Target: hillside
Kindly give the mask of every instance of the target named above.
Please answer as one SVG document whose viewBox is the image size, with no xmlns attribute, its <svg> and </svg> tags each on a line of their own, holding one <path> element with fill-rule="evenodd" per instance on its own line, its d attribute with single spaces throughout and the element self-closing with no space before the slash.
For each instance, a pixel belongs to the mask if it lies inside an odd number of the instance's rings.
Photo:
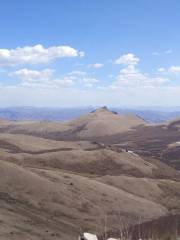
<svg viewBox="0 0 180 240">
<path fill-rule="evenodd" d="M 137 126 L 147 124 L 144 120 L 139 117 L 135 115 L 120 115 L 107 109 L 105 106 L 94 111 L 75 120 L 59 123 L 61 122 L 49 122 L 45 121 L 41 122 L 26 121 L 22 122 L 13 122 L 6 121 L 8 122 L 1 127 L 0 132 L 20 133 L 29 134 L 49 138 L 61 140 L 62 139 L 78 139 L 102 137 L 109 136 L 120 133 L 128 131 Z"/>
<path fill-rule="evenodd" d="M 88 231 L 100 234 L 104 232 L 104 218 L 108 218 L 108 231 L 116 231 L 122 219 L 131 225 L 138 224 L 140 218 L 142 222 L 180 213 L 180 173 L 157 158 L 146 147 L 150 155 L 138 153 L 139 139 L 135 142 L 137 133 L 147 129 L 153 133 L 162 133 L 150 129 L 161 128 L 165 131 L 173 128 L 168 126 L 164 127 L 149 125 L 139 117 L 130 115 L 119 115 L 105 108 L 101 108 L 77 119 L 63 123 L 53 122 L 12 122 L 3 120 L 0 124 L 1 131 L 0 136 L 0 200 L 2 208 L 1 213 L 0 237 L 4 240 L 16 240 L 27 239 L 38 240 L 61 239 L 76 239 L 80 231 Z M 128 143 L 128 148 L 133 148 L 133 151 L 127 151 L 125 136 L 133 141 Z M 178 143 L 169 146 L 169 148 L 176 147 Z M 140 135 L 140 139 L 144 136 Z"/>
</svg>

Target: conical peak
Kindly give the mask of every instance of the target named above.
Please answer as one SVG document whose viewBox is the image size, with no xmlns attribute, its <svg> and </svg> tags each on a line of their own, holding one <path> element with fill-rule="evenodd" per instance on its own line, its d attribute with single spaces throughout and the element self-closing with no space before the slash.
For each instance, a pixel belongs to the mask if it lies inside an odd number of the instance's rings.
<svg viewBox="0 0 180 240">
<path fill-rule="evenodd" d="M 104 107 L 101 107 L 91 112 L 94 113 L 105 113 L 118 114 L 116 112 L 109 110 L 107 106 L 102 106 Z"/>
<path fill-rule="evenodd" d="M 104 107 L 99 108 L 103 110 L 109 111 L 109 110 L 107 106 L 102 106 Z"/>
<path fill-rule="evenodd" d="M 106 107 L 108 106 L 104 106 L 102 107 L 101 107 L 95 110 L 97 111 L 94 112 L 110 112 L 110 110 Z"/>
</svg>

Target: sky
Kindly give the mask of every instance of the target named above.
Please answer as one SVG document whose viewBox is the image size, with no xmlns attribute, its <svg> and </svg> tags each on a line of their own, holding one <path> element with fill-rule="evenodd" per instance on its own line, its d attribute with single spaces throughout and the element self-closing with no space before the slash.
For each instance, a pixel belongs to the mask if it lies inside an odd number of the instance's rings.
<svg viewBox="0 0 180 240">
<path fill-rule="evenodd" d="M 105 105 L 112 107 L 127 107 L 180 106 L 180 0 L 52 0 L 33 0 L 29 1 L 19 0 L 0 1 L 0 20 L 0 107 L 15 106 L 33 106 L 66 107 L 98 106 Z"/>
</svg>

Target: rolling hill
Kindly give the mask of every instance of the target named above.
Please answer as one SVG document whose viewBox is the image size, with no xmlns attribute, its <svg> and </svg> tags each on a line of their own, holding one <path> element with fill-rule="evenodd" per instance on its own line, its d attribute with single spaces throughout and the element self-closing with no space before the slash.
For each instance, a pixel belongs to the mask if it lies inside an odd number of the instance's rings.
<svg viewBox="0 0 180 240">
<path fill-rule="evenodd" d="M 136 115 L 120 115 L 103 107 L 77 119 L 66 122 L 39 122 L 31 121 L 17 122 L 2 120 L 0 124 L 0 191 L 1 213 L 0 238 L 10 240 L 28 239 L 37 240 L 62 239 L 76 239 L 80 231 L 88 231 L 99 234 L 103 234 L 106 217 L 108 231 L 114 232 L 118 229 L 121 220 L 127 221 L 129 225 L 135 225 L 140 221 L 145 222 L 180 213 L 180 173 L 167 162 L 162 159 L 162 152 L 167 155 L 164 151 L 166 147 L 170 150 L 178 147 L 178 141 L 174 141 L 178 138 L 177 130 L 178 124 L 169 123 L 165 125 L 150 125 Z M 149 145 L 149 140 L 154 141 Z M 160 145 L 160 140 L 165 142 Z M 155 142 L 157 148 L 155 152 Z M 159 148 L 161 152 L 157 154 Z"/>
</svg>

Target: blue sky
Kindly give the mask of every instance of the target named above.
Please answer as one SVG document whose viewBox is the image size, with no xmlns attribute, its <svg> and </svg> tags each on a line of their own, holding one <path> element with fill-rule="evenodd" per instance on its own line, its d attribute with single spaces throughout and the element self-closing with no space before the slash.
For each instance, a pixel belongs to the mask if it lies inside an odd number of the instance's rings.
<svg viewBox="0 0 180 240">
<path fill-rule="evenodd" d="M 7 0 L 1 2 L 0 27 L 1 31 L 0 44 L 0 106 L 47 106 L 62 107 L 96 105 L 121 106 L 125 107 L 140 106 L 179 106 L 180 86 L 180 31 L 179 27 L 180 17 L 180 0 L 110 0 L 45 0 L 33 0 L 29 1 L 19 0 Z"/>
</svg>

